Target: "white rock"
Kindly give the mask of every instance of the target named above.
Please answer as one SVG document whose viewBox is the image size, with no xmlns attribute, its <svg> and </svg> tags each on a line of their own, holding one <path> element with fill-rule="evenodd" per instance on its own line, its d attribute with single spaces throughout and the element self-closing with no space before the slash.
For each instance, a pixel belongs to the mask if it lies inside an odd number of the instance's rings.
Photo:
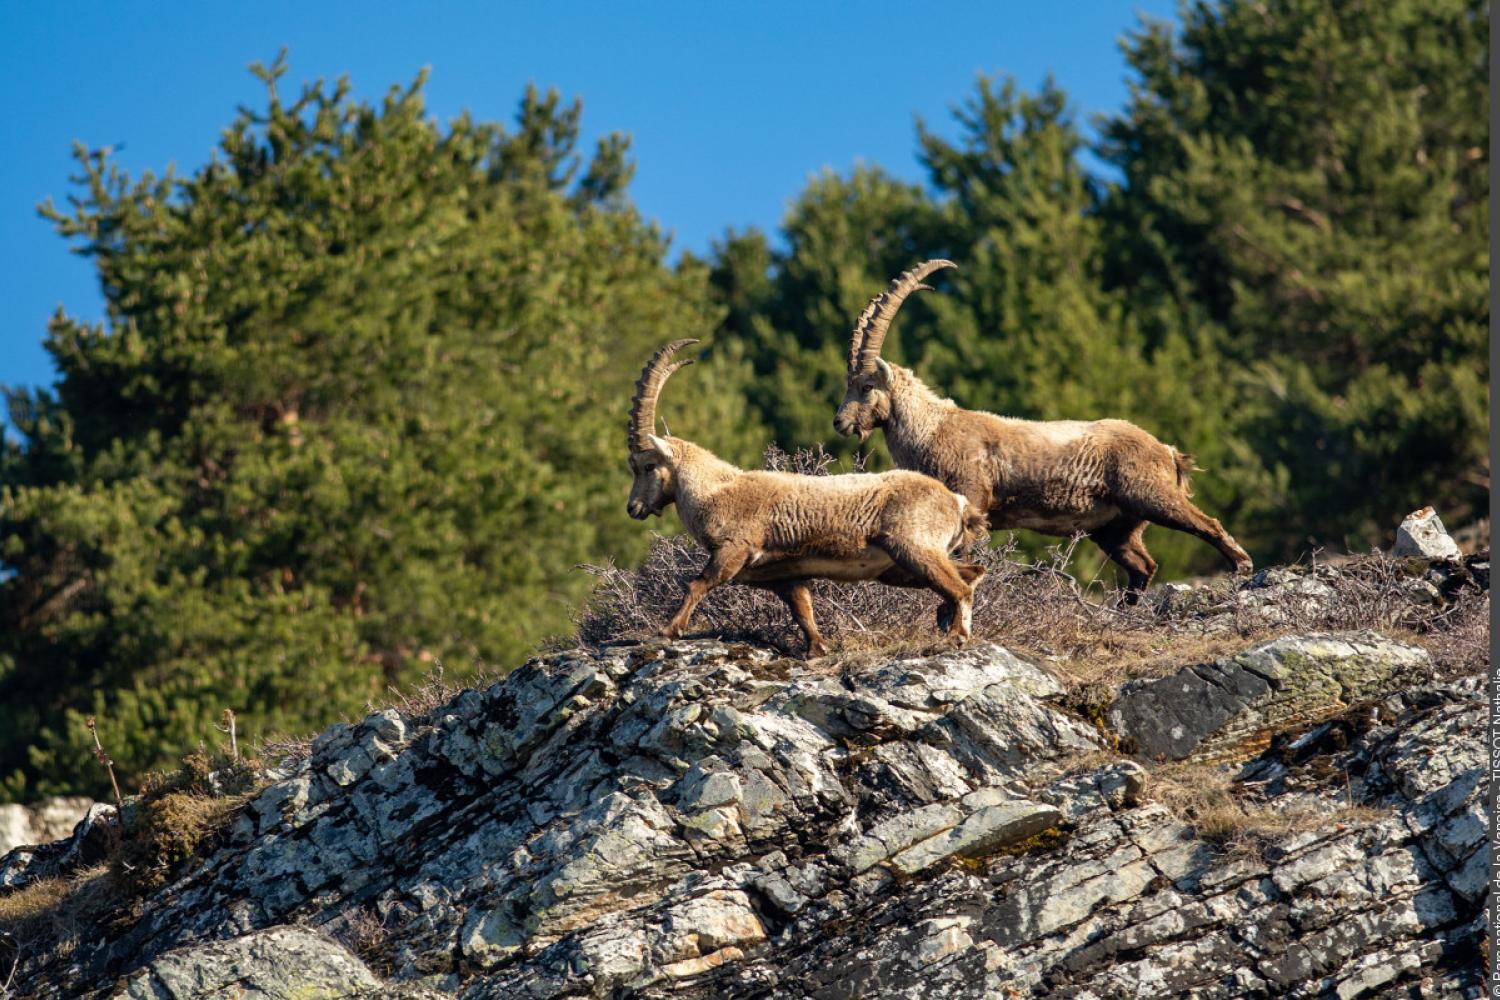
<svg viewBox="0 0 1500 1000">
<path fill-rule="evenodd" d="M 1391 554 L 1400 557 L 1412 557 L 1432 560 L 1456 558 L 1461 554 L 1459 548 L 1446 531 L 1437 513 L 1429 506 L 1407 515 L 1398 528 L 1396 542 Z"/>
</svg>

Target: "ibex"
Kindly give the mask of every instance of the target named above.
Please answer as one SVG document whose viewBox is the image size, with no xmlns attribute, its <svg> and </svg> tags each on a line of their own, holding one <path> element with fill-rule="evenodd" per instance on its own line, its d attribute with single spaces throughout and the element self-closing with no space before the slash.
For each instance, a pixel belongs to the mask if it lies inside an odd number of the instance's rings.
<svg viewBox="0 0 1500 1000">
<path fill-rule="evenodd" d="M 710 555 L 705 569 L 690 582 L 684 602 L 661 633 L 670 639 L 678 636 L 705 595 L 722 584 L 733 582 L 771 589 L 787 604 L 806 638 L 809 657 L 825 655 L 826 646 L 814 619 L 808 580 L 818 578 L 847 581 L 876 580 L 897 586 L 926 587 L 942 596 L 938 624 L 961 642 L 970 635 L 973 585 L 985 572 L 981 566 L 955 563 L 949 554 L 983 529 L 983 515 L 936 480 L 910 471 L 822 476 L 763 471 L 743 471 L 688 440 L 654 435 L 657 398 L 670 374 L 692 361 L 669 362 L 678 350 L 697 341 L 684 338 L 665 345 L 648 361 L 637 383 L 628 425 L 629 465 L 634 479 L 626 511 L 641 521 L 675 503 L 684 528 Z"/>
<path fill-rule="evenodd" d="M 1190 472 L 1195 471 L 1191 456 L 1165 444 L 1141 428 L 1125 420 L 1031 421 L 964 409 L 932 392 L 911 370 L 882 361 L 880 351 L 893 317 L 908 294 L 927 287 L 922 280 L 937 270 L 956 266 L 947 260 L 930 260 L 896 278 L 859 316 L 851 336 L 845 394 L 833 421 L 837 432 L 865 440 L 875 428 L 883 428 L 889 452 L 898 468 L 920 471 L 938 479 L 986 513 L 991 529 L 1025 528 L 1056 535 L 1085 533 L 1128 574 L 1127 600 L 1134 602 L 1152 579 L 1158 567 L 1141 540 L 1147 525 L 1153 523 L 1192 534 L 1214 545 L 1242 573 L 1253 569 L 1250 557 L 1220 525 L 1191 502 Z"/>
</svg>

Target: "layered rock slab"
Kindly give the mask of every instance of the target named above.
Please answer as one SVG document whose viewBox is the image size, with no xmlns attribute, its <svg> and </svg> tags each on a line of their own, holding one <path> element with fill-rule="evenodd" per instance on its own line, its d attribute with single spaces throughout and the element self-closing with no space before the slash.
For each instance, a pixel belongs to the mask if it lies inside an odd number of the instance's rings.
<svg viewBox="0 0 1500 1000">
<path fill-rule="evenodd" d="M 1229 657 L 1181 669 L 1169 677 L 1125 684 L 1108 710 L 1109 726 L 1126 741 L 1126 747 L 1152 759 L 1180 760 L 1199 750 L 1231 745 L 1257 732 L 1317 718 L 1355 702 L 1396 691 L 1428 678 L 1433 670 L 1426 650 L 1369 632 L 1314 634 L 1273 639 Z"/>
</svg>

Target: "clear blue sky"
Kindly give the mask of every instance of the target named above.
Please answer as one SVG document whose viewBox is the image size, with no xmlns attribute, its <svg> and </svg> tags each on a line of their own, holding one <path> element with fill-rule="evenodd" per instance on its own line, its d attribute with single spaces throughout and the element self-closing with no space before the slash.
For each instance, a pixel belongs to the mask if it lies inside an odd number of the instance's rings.
<svg viewBox="0 0 1500 1000">
<path fill-rule="evenodd" d="M 357 94 L 375 98 L 429 66 L 428 108 L 442 122 L 467 109 L 480 118 L 510 121 L 527 82 L 583 98 L 586 149 L 598 135 L 617 130 L 631 134 L 638 168 L 632 191 L 640 210 L 676 235 L 675 248 L 703 252 L 727 227 L 774 229 L 808 176 L 828 166 L 842 172 L 861 160 L 910 180 L 924 179 L 915 155 L 914 118 L 951 135 L 950 108 L 969 94 L 979 73 L 1012 74 L 1029 89 L 1053 73 L 1083 117 L 1120 109 L 1127 97 L 1126 70 L 1117 42 L 1139 17 L 1175 18 L 1174 0 L 921 4 L 888 2 L 410 3 L 149 4 L 132 2 L 13 3 L 0 7 L 0 80 L 8 97 L 0 162 L 0 384 L 51 384 L 55 373 L 41 344 L 47 319 L 60 304 L 75 317 L 99 319 L 102 303 L 89 261 L 71 253 L 34 210 L 49 195 L 62 204 L 70 190 L 70 143 L 123 146 L 117 160 L 132 174 L 174 163 L 182 174 L 202 166 L 239 103 L 260 104 L 263 91 L 244 67 L 288 47 L 292 81 L 349 75 Z"/>
</svg>

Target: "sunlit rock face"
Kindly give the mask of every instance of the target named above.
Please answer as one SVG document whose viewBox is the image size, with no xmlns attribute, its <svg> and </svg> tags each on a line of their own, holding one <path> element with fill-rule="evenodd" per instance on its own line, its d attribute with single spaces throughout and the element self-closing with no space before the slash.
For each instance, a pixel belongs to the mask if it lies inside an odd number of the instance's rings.
<svg viewBox="0 0 1500 1000">
<path fill-rule="evenodd" d="M 120 997 L 206 997 L 233 981 L 245 996 L 688 997 L 1062 997 L 1459 996 L 1477 982 L 1485 855 L 1482 786 L 1484 707 L 1480 677 L 1434 683 L 1426 652 L 1370 632 L 1285 637 L 1156 681 L 1125 683 L 1102 712 L 1074 704 L 1063 665 L 1037 666 L 992 643 L 839 669 L 787 660 L 763 649 L 708 640 L 577 650 L 532 660 L 489 689 L 468 691 L 424 716 L 386 710 L 321 734 L 307 759 L 286 762 L 232 821 L 222 844 L 121 921 L 67 955 L 26 954 L 17 973 L 25 996 L 67 997 L 92 988 Z M 1177 758 L 1224 783 L 1247 820 L 1204 830 L 1178 817 L 1154 770 Z M 1170 780 L 1190 788 L 1195 772 L 1178 769 Z"/>
<path fill-rule="evenodd" d="M 53 796 L 29 805 L 11 804 L 0 804 L 0 856 L 18 847 L 46 844 L 68 836 L 94 803 L 88 798 L 69 796 Z"/>
</svg>

